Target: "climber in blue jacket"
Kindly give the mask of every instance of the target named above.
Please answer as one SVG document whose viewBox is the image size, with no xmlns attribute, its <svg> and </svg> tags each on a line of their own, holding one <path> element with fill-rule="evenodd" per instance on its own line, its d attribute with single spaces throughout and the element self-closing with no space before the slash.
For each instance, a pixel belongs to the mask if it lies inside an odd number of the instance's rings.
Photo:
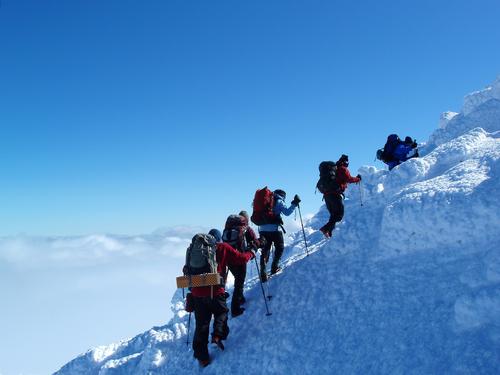
<svg viewBox="0 0 500 375">
<path fill-rule="evenodd" d="M 408 160 L 419 156 L 417 148 L 417 143 L 411 137 L 407 136 L 404 141 L 399 143 L 394 149 L 392 153 L 392 158 L 386 162 L 390 171 L 396 166 Z"/>
</svg>

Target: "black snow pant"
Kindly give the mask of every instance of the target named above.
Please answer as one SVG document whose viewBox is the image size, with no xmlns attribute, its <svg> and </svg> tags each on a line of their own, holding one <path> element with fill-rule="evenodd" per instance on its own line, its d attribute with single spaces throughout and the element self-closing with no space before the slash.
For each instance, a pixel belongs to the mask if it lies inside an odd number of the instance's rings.
<svg viewBox="0 0 500 375">
<path fill-rule="evenodd" d="M 212 336 L 219 336 L 222 340 L 226 339 L 229 333 L 229 328 L 227 324 L 228 315 L 227 317 L 228 309 L 226 303 L 226 298 L 224 294 L 214 297 L 213 299 L 209 297 L 194 297 L 194 310 L 196 322 L 196 327 L 193 342 L 194 358 L 201 360 L 209 360 L 208 347 L 209 328 L 212 315 L 214 316 L 213 329 Z"/>
<path fill-rule="evenodd" d="M 234 289 L 232 298 L 231 303 L 231 312 L 236 314 L 240 310 L 240 306 L 243 301 L 243 292 L 247 269 L 246 268 L 246 264 L 242 265 L 233 265 L 228 267 L 235 279 L 234 284 Z"/>
<path fill-rule="evenodd" d="M 266 231 L 259 232 L 261 236 L 265 238 L 266 244 L 262 251 L 260 259 L 261 274 L 266 272 L 266 265 L 269 259 L 271 247 L 274 243 L 275 251 L 271 267 L 271 273 L 276 272 L 279 262 L 284 250 L 284 241 L 283 234 L 280 230 L 268 232 Z"/>
<path fill-rule="evenodd" d="M 324 196 L 325 203 L 330 215 L 329 221 L 321 228 L 321 230 L 327 232 L 331 235 L 336 223 L 341 221 L 344 215 L 343 195 L 339 194 L 328 194 Z"/>
</svg>

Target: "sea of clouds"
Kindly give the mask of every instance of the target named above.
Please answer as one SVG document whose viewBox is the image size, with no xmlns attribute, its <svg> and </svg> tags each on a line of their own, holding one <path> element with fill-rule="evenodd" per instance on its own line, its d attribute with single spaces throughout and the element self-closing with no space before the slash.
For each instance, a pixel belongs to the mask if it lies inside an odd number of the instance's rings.
<svg viewBox="0 0 500 375">
<path fill-rule="evenodd" d="M 188 226 L 176 226 L 160 229 L 148 234 L 136 235 L 97 234 L 78 236 L 37 236 L 21 235 L 0 237 L 0 294 L 2 301 L 2 317 L 0 327 L 3 337 L 8 337 L 0 345 L 0 375 L 25 374 L 45 374 L 54 372 L 67 361 L 90 348 L 128 338 L 155 325 L 163 325 L 171 319 L 170 300 L 176 289 L 175 279 L 181 272 L 185 257 L 185 251 L 195 233 L 207 232 L 209 228 Z M 285 219 L 285 228 L 289 234 L 301 229 L 299 215 L 293 215 Z M 305 214 L 303 220 L 308 219 L 313 215 Z M 29 352 L 30 362 L 25 360 Z"/>
<path fill-rule="evenodd" d="M 207 229 L 198 227 L 179 226 L 157 230 L 153 233 L 142 235 L 122 235 L 100 234 L 81 236 L 35 236 L 21 235 L 0 237 L 0 294 L 2 302 L 2 318 L 0 322 L 0 330 L 4 339 L 0 345 L 0 371 L 3 375 L 20 374 L 47 374 L 55 371 L 66 361 L 91 347 L 127 338 L 154 325 L 164 324 L 171 318 L 170 299 L 176 288 L 175 276 L 179 275 L 184 262 L 185 250 L 194 234 Z M 31 361 L 25 361 L 28 354 Z"/>
</svg>

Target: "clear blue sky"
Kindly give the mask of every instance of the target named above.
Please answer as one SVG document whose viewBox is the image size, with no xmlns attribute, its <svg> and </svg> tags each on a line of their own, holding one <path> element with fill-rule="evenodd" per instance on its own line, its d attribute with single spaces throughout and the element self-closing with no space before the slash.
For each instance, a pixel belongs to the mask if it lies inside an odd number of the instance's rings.
<svg viewBox="0 0 500 375">
<path fill-rule="evenodd" d="M 363 164 L 373 163 L 375 152 L 391 131 L 425 140 L 436 126 L 441 111 L 461 109 L 463 95 L 489 84 L 500 72 L 500 3 L 496 1 L 205 1 L 2 0 L 0 8 L 0 235 L 29 234 L 142 233 L 173 224 L 221 225 L 228 214 L 250 206 L 254 190 L 266 184 L 303 196 L 303 212 L 316 212 L 322 201 L 314 192 L 318 162 L 349 153 L 352 173 Z"/>
</svg>

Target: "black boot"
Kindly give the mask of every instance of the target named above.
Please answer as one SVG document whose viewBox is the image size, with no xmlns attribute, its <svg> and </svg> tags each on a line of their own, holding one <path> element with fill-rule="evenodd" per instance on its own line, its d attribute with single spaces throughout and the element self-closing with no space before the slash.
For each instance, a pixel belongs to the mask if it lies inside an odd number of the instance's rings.
<svg viewBox="0 0 500 375">
<path fill-rule="evenodd" d="M 267 273 L 266 274 L 265 270 L 261 270 L 260 277 L 262 282 L 267 282 L 268 278 Z"/>
<path fill-rule="evenodd" d="M 273 275 L 280 271 L 281 271 L 281 267 L 280 267 L 277 265 L 272 264 L 274 265 L 271 268 L 271 275 Z"/>
<path fill-rule="evenodd" d="M 216 344 L 219 348 L 219 349 L 224 350 L 225 348 L 222 342 L 222 338 L 216 335 L 213 335 L 212 339 L 212 343 Z"/>
<path fill-rule="evenodd" d="M 232 310 L 231 314 L 233 318 L 238 316 L 242 314 L 245 310 L 245 308 L 238 307 L 240 308 L 233 310 Z"/>
</svg>

